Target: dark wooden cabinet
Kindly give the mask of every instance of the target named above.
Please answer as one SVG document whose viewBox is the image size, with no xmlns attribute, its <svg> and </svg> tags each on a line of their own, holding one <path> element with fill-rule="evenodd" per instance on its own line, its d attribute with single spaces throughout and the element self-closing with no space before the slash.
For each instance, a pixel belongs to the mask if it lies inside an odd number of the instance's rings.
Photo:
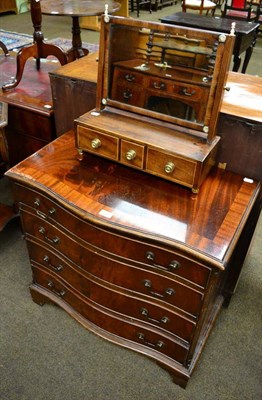
<svg viewBox="0 0 262 400">
<path fill-rule="evenodd" d="M 54 114 L 52 103 L 52 97 L 48 72 L 57 67 L 58 63 L 53 61 L 43 61 L 41 65 L 41 69 L 37 72 L 35 60 L 31 59 L 26 63 L 23 78 L 18 88 L 12 89 L 5 92 L 0 91 L 0 100 L 6 104 L 8 108 L 8 123 L 3 129 L 8 151 L 8 163 L 10 166 L 14 165 L 41 148 L 51 141 L 56 137 Z M 8 82 L 15 73 L 16 67 L 16 58 L 15 54 L 8 57 L 0 57 L 1 84 Z"/>
<path fill-rule="evenodd" d="M 94 53 L 58 68 L 49 74 L 51 86 L 56 129 L 57 137 L 74 127 L 74 119 L 95 107 L 96 99 L 97 76 L 98 64 L 97 60 L 98 54 Z"/>
<path fill-rule="evenodd" d="M 90 154 L 85 154 L 81 162 L 74 146 L 75 140 L 74 133 L 69 131 L 38 152 L 38 157 L 30 157 L 8 171 L 7 175 L 13 182 L 14 195 L 20 211 L 23 230 L 28 249 L 33 276 L 30 288 L 33 300 L 40 304 L 51 302 L 60 306 L 89 330 L 110 341 L 148 356 L 170 371 L 176 383 L 185 387 L 193 371 L 223 303 L 228 304 L 235 289 L 260 211 L 261 195 L 260 183 L 254 182 L 245 182 L 241 176 L 221 169 L 213 169 L 204 182 L 199 193 L 195 195 L 181 186 Z"/>
<path fill-rule="evenodd" d="M 9 120 L 8 124 L 5 128 L 5 135 L 8 146 L 8 150 L 9 164 L 10 166 L 14 165 L 30 155 L 37 151 L 55 138 L 55 128 L 54 115 L 52 110 L 44 110 L 43 114 L 37 111 L 30 109 L 24 109 L 19 106 L 9 105 Z"/>
<path fill-rule="evenodd" d="M 230 72 L 226 86 L 229 90 L 225 93 L 222 105 L 217 128 L 217 133 L 221 138 L 220 144 L 217 155 L 217 162 L 224 168 L 250 178 L 262 181 L 262 159 L 261 155 L 262 143 L 262 119 L 261 98 L 262 78 L 257 76 L 246 75 Z"/>
</svg>

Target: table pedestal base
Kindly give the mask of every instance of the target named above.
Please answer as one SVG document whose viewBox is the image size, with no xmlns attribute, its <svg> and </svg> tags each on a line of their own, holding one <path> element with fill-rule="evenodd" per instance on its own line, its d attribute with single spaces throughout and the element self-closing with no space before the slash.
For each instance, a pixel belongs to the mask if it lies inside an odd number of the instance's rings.
<svg viewBox="0 0 262 400">
<path fill-rule="evenodd" d="M 25 64 L 28 59 L 32 57 L 36 59 L 36 68 L 40 70 L 40 59 L 50 56 L 56 57 L 62 65 L 84 56 L 89 53 L 88 49 L 83 49 L 80 32 L 79 17 L 73 16 L 72 37 L 72 48 L 66 52 L 59 46 L 47 43 L 44 40 L 44 36 L 41 30 L 42 19 L 41 6 L 39 1 L 31 1 L 31 18 L 33 23 L 34 31 L 33 37 L 35 42 L 31 45 L 23 48 L 17 53 L 17 71 L 15 79 L 11 82 L 7 83 L 2 86 L 3 92 L 14 88 L 18 85 L 22 78 Z"/>
</svg>

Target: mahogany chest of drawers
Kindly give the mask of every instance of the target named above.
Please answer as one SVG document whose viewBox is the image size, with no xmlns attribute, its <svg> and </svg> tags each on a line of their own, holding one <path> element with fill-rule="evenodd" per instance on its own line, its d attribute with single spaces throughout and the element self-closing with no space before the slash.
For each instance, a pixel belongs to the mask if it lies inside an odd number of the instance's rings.
<svg viewBox="0 0 262 400">
<path fill-rule="evenodd" d="M 148 356 L 159 363 L 172 374 L 175 382 L 184 387 L 193 371 L 219 311 L 223 303 L 228 303 L 234 291 L 252 236 L 259 215 L 261 198 L 260 184 L 255 182 L 245 182 L 241 176 L 222 170 L 214 169 L 205 181 L 199 194 L 193 194 L 187 189 L 170 182 L 137 171 L 111 161 L 88 154 L 81 162 L 74 146 L 74 132 L 68 132 L 7 172 L 7 176 L 12 180 L 15 198 L 19 207 L 24 235 L 26 239 L 33 276 L 30 288 L 33 300 L 40 304 L 48 302 L 57 304 L 89 330 L 110 341 Z"/>
</svg>

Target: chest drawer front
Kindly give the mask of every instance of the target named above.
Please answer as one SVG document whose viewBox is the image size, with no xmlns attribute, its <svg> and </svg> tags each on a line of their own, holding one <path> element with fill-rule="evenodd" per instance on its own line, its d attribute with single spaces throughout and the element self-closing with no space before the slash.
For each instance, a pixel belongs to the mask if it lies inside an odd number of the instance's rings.
<svg viewBox="0 0 262 400">
<path fill-rule="evenodd" d="M 86 151 L 97 154 L 109 158 L 113 160 L 118 160 L 119 148 L 119 139 L 114 137 L 95 130 L 84 127 L 78 125 L 77 129 L 77 133 L 78 147 Z"/>
<path fill-rule="evenodd" d="M 172 88 L 172 83 L 166 80 L 155 77 L 153 77 L 149 79 L 149 83 L 148 88 L 152 89 L 157 92 L 160 91 L 160 92 L 163 91 L 168 93 L 171 92 Z"/>
<path fill-rule="evenodd" d="M 116 67 L 114 71 L 114 80 L 113 89 L 115 85 L 115 83 L 119 82 L 119 80 L 126 82 L 135 84 L 142 85 L 144 80 L 145 80 L 145 76 L 143 74 L 137 73 L 136 72 L 124 69 L 121 69 Z"/>
<path fill-rule="evenodd" d="M 188 351 L 188 345 L 183 343 L 178 340 L 176 341 L 174 337 L 151 328 L 145 324 L 140 323 L 133 321 L 132 322 L 98 305 L 87 298 L 82 296 L 76 292 L 68 285 L 52 275 L 39 268 L 34 268 L 34 285 L 40 286 L 52 295 L 67 304 L 87 320 L 92 323 L 108 332 L 133 342 L 149 349 L 154 350 L 170 357 L 180 363 L 185 364 Z"/>
<path fill-rule="evenodd" d="M 177 95 L 177 97 L 181 98 L 181 100 L 198 101 L 201 99 L 203 103 L 205 103 L 207 96 L 209 92 L 209 88 L 207 89 L 196 86 L 188 85 L 189 84 L 182 85 L 174 84 L 173 89 L 173 93 Z"/>
<path fill-rule="evenodd" d="M 124 237 L 119 234 L 95 226 L 78 218 L 56 203 L 40 193 L 33 190 L 29 190 L 19 185 L 15 185 L 14 190 L 16 198 L 24 202 L 19 204 L 23 214 L 25 209 L 30 212 L 32 217 L 39 216 L 40 220 L 47 221 L 55 225 L 62 226 L 70 232 L 76 232 L 79 237 L 88 243 L 107 252 L 108 256 L 120 257 L 121 261 L 137 264 L 143 268 L 150 269 L 169 276 L 177 276 L 202 288 L 205 288 L 209 279 L 211 269 L 201 264 L 180 255 L 173 251 L 168 251 L 150 243 L 144 243 L 129 237 Z M 29 230 L 31 222 L 29 222 Z"/>
<path fill-rule="evenodd" d="M 189 343 L 192 337 L 196 323 L 175 312 L 155 304 L 145 299 L 140 299 L 135 296 L 135 293 L 121 290 L 120 293 L 115 286 L 107 285 L 104 281 L 96 279 L 91 274 L 84 274 L 75 266 L 61 257 L 58 256 L 50 250 L 38 245 L 28 242 L 29 254 L 33 265 L 41 265 L 52 273 L 55 273 L 59 279 L 62 279 L 82 294 L 96 303 L 108 308 L 128 317 L 143 321 L 156 327 L 174 334 Z"/>
<path fill-rule="evenodd" d="M 52 226 L 46 223 L 40 223 L 34 219 L 32 224 L 24 213 L 23 222 L 25 226 L 31 225 L 31 235 L 45 242 L 74 262 L 86 271 L 104 280 L 138 293 L 145 295 L 178 308 L 193 316 L 197 317 L 201 309 L 203 297 L 202 293 L 174 280 L 161 275 L 122 263 L 114 259 L 105 257 L 97 252 L 96 249 L 92 250 L 84 248 L 78 243 Z"/>
<path fill-rule="evenodd" d="M 159 151 L 149 147 L 148 149 L 146 161 L 146 170 L 156 175 L 164 177 L 175 181 L 191 187 L 193 186 L 196 171 L 197 163 L 177 156 Z"/>
<path fill-rule="evenodd" d="M 120 162 L 127 165 L 138 168 L 143 169 L 144 161 L 144 153 L 145 149 L 144 146 L 125 140 L 121 140 Z"/>
<path fill-rule="evenodd" d="M 133 83 L 128 82 L 126 81 L 122 81 L 120 80 L 115 84 L 112 93 L 112 100 L 113 100 L 136 106 L 137 107 L 144 107 L 145 99 L 145 91 L 143 86 L 139 86 Z"/>
</svg>

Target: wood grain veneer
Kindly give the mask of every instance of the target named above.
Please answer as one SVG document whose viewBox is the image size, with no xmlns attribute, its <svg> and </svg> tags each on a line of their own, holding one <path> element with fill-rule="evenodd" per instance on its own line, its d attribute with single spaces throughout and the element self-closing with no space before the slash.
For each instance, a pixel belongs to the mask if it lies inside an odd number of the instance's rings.
<svg viewBox="0 0 262 400">
<path fill-rule="evenodd" d="M 50 302 L 59 305 L 86 328 L 108 340 L 143 354 L 155 360 L 172 374 L 175 383 L 185 387 L 197 363 L 223 303 L 227 305 L 235 289 L 252 237 L 260 211 L 261 199 L 261 185 L 254 181 L 244 181 L 242 176 L 215 168 L 204 182 L 198 194 L 193 194 L 190 190 L 170 182 L 89 154 L 80 162 L 75 145 L 74 132 L 68 132 L 8 171 L 7 176 L 12 180 L 15 198 L 19 207 L 23 230 L 27 244 L 33 276 L 30 288 L 33 300 L 40 304 Z"/>
</svg>

